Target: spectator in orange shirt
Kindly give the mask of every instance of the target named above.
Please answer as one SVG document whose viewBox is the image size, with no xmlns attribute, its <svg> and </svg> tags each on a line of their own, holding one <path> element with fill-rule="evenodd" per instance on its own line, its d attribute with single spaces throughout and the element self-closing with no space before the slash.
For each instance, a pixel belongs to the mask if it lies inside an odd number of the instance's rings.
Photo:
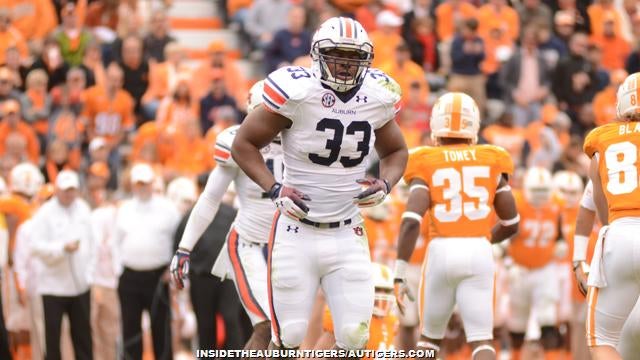
<svg viewBox="0 0 640 360">
<path fill-rule="evenodd" d="M 410 54 L 408 46 L 402 42 L 396 46 L 395 52 L 391 58 L 385 63 L 380 66 L 380 69 L 397 81 L 402 91 L 402 94 L 409 94 L 411 84 L 415 83 L 419 84 L 420 94 L 419 98 L 426 104 L 429 93 L 429 88 L 426 79 L 426 75 L 421 66 L 413 62 L 410 58 Z"/>
<path fill-rule="evenodd" d="M 237 113 L 232 107 L 228 106 L 222 106 L 215 109 L 212 114 L 212 117 L 214 121 L 214 126 L 209 129 L 205 134 L 205 141 L 213 159 L 214 149 L 216 141 L 217 135 L 227 128 L 234 125 L 238 124 Z"/>
<path fill-rule="evenodd" d="M 45 179 L 45 183 L 54 183 L 59 172 L 63 170 L 77 170 L 79 166 L 75 166 L 71 162 L 69 150 L 65 142 L 61 140 L 57 140 L 50 143 L 47 149 L 47 153 L 44 165 L 40 167 Z"/>
<path fill-rule="evenodd" d="M 599 35 L 592 35 L 591 42 L 599 47 L 602 51 L 603 56 L 602 59 L 601 64 L 603 68 L 609 71 L 622 68 L 624 67 L 625 61 L 631 52 L 631 46 L 615 29 L 615 18 L 611 13 L 604 18 L 603 34 Z"/>
<path fill-rule="evenodd" d="M 506 0 L 489 0 L 487 3 L 479 8 L 477 13 L 477 17 L 479 25 L 478 32 L 480 36 L 487 37 L 492 29 L 492 26 L 496 20 L 500 23 L 502 30 L 507 34 L 505 35 L 513 41 L 518 40 L 520 33 L 520 27 L 518 13 L 507 4 Z"/>
<path fill-rule="evenodd" d="M 40 145 L 34 130 L 21 119 L 21 110 L 19 102 L 16 100 L 11 99 L 5 101 L 2 105 L 2 122 L 0 122 L 0 155 L 3 155 L 7 151 L 6 144 L 7 140 L 11 134 L 19 134 L 24 139 L 29 160 L 35 164 L 39 164 L 40 149 Z"/>
<path fill-rule="evenodd" d="M 436 13 L 437 33 L 440 40 L 446 42 L 452 40 L 456 33 L 457 28 L 466 20 L 477 16 L 477 8 L 470 3 L 463 0 L 446 0 L 436 7 Z"/>
<path fill-rule="evenodd" d="M 213 158 L 210 154 L 208 147 L 202 136 L 199 125 L 196 118 L 191 118 L 190 121 L 185 121 L 182 131 L 176 133 L 174 140 L 175 147 L 165 165 L 165 176 L 168 178 L 174 178 L 180 176 L 194 177 L 210 171 L 214 165 Z"/>
<path fill-rule="evenodd" d="M 6 52 L 9 47 L 16 47 L 19 51 L 21 57 L 21 61 L 26 61 L 29 55 L 27 43 L 20 31 L 12 25 L 11 16 L 8 8 L 0 8 L 0 64 L 6 63 Z"/>
<path fill-rule="evenodd" d="M 481 65 L 481 70 L 487 77 L 487 96 L 490 98 L 502 98 L 502 90 L 499 83 L 499 72 L 504 62 L 510 58 L 514 51 L 514 41 L 508 36 L 501 23 L 493 18 L 488 26 L 490 28 L 489 33 L 482 37 L 484 42 L 485 50 L 485 58 Z"/>
<path fill-rule="evenodd" d="M 115 31 L 117 27 L 119 18 L 118 17 L 118 12 L 119 0 L 97 0 L 90 3 L 86 15 L 85 24 L 90 27 L 105 27 Z"/>
<path fill-rule="evenodd" d="M 514 124 L 514 117 L 511 111 L 508 108 L 498 119 L 495 123 L 488 126 L 482 130 L 481 135 L 488 143 L 502 147 L 509 152 L 514 162 L 515 168 L 523 166 L 523 151 L 526 143 L 525 134 L 525 129 Z"/>
<path fill-rule="evenodd" d="M 371 67 L 379 67 L 385 62 L 395 57 L 395 52 L 398 46 L 399 45 L 404 42 L 400 34 L 400 27 L 403 23 L 403 19 L 390 10 L 382 10 L 376 17 L 376 25 L 377 29 L 369 34 L 372 43 L 375 49 L 375 55 Z"/>
<path fill-rule="evenodd" d="M 171 89 L 175 88 L 180 73 L 185 74 L 189 72 L 184 64 L 185 56 L 185 52 L 177 42 L 171 42 L 166 45 L 164 49 L 164 57 L 166 61 L 159 63 L 152 63 L 149 75 L 149 85 L 145 93 L 142 98 L 142 107 L 144 117 L 149 120 L 156 119 L 156 113 L 162 99 L 169 95 Z"/>
<path fill-rule="evenodd" d="M 611 72 L 611 82 L 606 88 L 596 94 L 593 101 L 593 106 L 596 126 L 601 126 L 616 119 L 616 96 L 618 88 L 628 75 L 626 71 L 622 69 L 618 69 Z"/>
<path fill-rule="evenodd" d="M 112 63 L 107 69 L 107 74 L 106 85 L 103 87 L 95 86 L 90 88 L 85 91 L 85 98 L 86 100 L 82 115 L 86 119 L 88 140 L 92 140 L 98 136 L 105 137 L 108 146 L 113 152 L 117 152 L 117 146 L 123 140 L 126 133 L 134 127 L 134 118 L 133 114 L 134 104 L 133 98 L 122 88 L 124 80 L 124 75 L 123 71 L 116 63 Z"/>
<path fill-rule="evenodd" d="M 89 163 L 94 164 L 92 163 L 101 162 L 107 164 L 110 174 L 107 184 L 107 188 L 114 191 L 117 190 L 119 185 L 118 180 L 118 176 L 120 173 L 121 165 L 110 162 L 109 161 L 110 148 L 108 147 L 106 139 L 102 137 L 95 137 L 89 144 L 88 150 L 89 154 Z"/>
<path fill-rule="evenodd" d="M 163 99 L 159 106 L 156 118 L 156 123 L 160 129 L 169 133 L 182 131 L 189 121 L 198 121 L 197 117 L 198 113 L 197 106 L 198 102 L 193 99 L 190 92 L 188 77 L 180 75 L 174 90 L 171 94 Z"/>
<path fill-rule="evenodd" d="M 245 77 L 236 64 L 227 55 L 227 51 L 225 45 L 222 41 L 213 41 L 208 48 L 209 54 L 209 59 L 204 62 L 194 70 L 191 82 L 193 91 L 192 94 L 195 98 L 201 98 L 206 95 L 210 87 L 211 82 L 216 72 L 223 74 L 224 83 L 228 92 L 235 100 L 241 110 L 245 109 L 249 86 Z"/>
<path fill-rule="evenodd" d="M 587 11 L 591 27 L 591 34 L 594 36 L 599 36 L 604 35 L 605 29 L 605 23 L 607 19 L 611 18 L 613 22 L 614 32 L 617 34 L 622 34 L 622 17 L 615 7 L 613 0 L 597 0 L 587 8 Z"/>
<path fill-rule="evenodd" d="M 13 26 L 21 33 L 23 37 L 28 43 L 33 52 L 38 53 L 41 51 L 45 39 L 57 25 L 57 15 L 51 0 L 1 0 L 0 7 L 4 7 L 10 9 Z"/>
</svg>

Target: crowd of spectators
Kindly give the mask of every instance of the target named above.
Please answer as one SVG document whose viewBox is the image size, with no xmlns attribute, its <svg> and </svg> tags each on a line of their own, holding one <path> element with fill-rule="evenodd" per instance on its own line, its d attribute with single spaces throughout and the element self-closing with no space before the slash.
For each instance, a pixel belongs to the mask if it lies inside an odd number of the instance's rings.
<svg viewBox="0 0 640 360">
<path fill-rule="evenodd" d="M 403 92 L 402 109 L 397 118 L 409 147 L 430 144 L 428 116 L 435 97 L 445 91 L 465 91 L 477 101 L 483 115 L 480 141 L 500 145 L 510 152 L 519 170 L 536 165 L 554 170 L 571 169 L 586 177 L 587 163 L 580 146 L 589 129 L 615 119 L 615 91 L 627 74 L 640 71 L 640 0 L 518 0 L 217 0 L 221 28 L 234 32 L 241 41 L 237 49 L 220 40 L 209 43 L 204 54 L 196 55 L 174 36 L 167 10 L 184 5 L 178 0 L 0 0 L 0 181 L 0 207 L 9 241 L 3 283 L 13 284 L 3 294 L 13 355 L 57 347 L 35 334 L 51 327 L 59 330 L 62 314 L 70 316 L 75 350 L 81 354 L 87 351 L 86 323 L 71 311 L 87 304 L 104 311 L 96 319 L 116 319 L 121 310 L 128 314 L 125 335 L 133 338 L 139 333 L 140 311 L 154 307 L 151 327 L 166 330 L 168 303 L 154 303 L 149 300 L 156 293 L 168 300 L 163 268 L 169 263 L 174 244 L 168 240 L 185 213 L 166 209 L 163 201 L 145 204 L 150 192 L 161 198 L 172 181 L 193 184 L 168 196 L 178 204 L 196 200 L 198 179 L 201 183 L 214 166 L 213 155 L 216 136 L 224 129 L 243 120 L 249 86 L 269 72 L 286 65 L 310 66 L 311 38 L 316 27 L 327 18 L 339 15 L 357 18 L 368 32 L 375 49 L 373 66 L 384 70 L 398 82 Z M 75 284 L 66 294 L 28 283 L 27 273 L 39 274 L 69 254 L 84 254 L 83 240 L 92 236 L 102 240 L 99 261 L 77 264 L 70 274 L 98 273 L 98 282 L 83 283 L 74 277 L 60 280 Z M 141 245 L 127 246 L 131 232 L 141 242 L 137 227 L 152 221 L 138 202 L 162 212 L 164 244 L 155 243 L 158 262 L 152 264 L 125 251 L 138 251 Z M 84 223 L 90 217 L 91 231 L 48 242 L 41 237 L 30 245 L 33 232 L 53 237 L 48 231 Z M 14 319 L 18 307 L 51 320 L 32 325 L 25 319 Z M 43 294 L 46 316 L 30 310 L 28 299 L 35 301 Z M 114 339 L 120 330 L 102 326 L 99 339 Z M 113 309 L 118 298 L 138 296 L 139 302 Z M 120 347 L 135 354 L 141 353 L 139 338 Z M 42 214 L 70 211 L 58 224 Z M 172 347 L 155 338 L 152 348 L 161 353 Z M 239 60 L 254 64 L 254 73 L 243 72 Z M 42 264 L 25 263 L 31 251 Z M 70 306 L 59 298 L 72 297 L 79 305 Z M 31 346 L 26 339 L 19 334 L 31 329 Z M 119 240 L 118 252 L 107 242 Z M 32 214 L 33 224 L 23 229 Z"/>
</svg>

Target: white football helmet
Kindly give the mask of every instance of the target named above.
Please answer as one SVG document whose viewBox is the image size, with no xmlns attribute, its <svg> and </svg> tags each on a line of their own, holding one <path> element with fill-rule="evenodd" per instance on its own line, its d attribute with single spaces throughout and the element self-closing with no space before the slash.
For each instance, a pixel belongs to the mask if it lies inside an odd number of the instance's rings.
<svg viewBox="0 0 640 360">
<path fill-rule="evenodd" d="M 376 316 L 383 317 L 389 314 L 395 302 L 395 297 L 393 293 L 394 289 L 393 274 L 391 270 L 388 266 L 378 263 L 372 263 L 372 268 L 374 280 L 375 293 L 374 298 L 374 306 L 373 315 Z"/>
<path fill-rule="evenodd" d="M 430 121 L 431 135 L 434 141 L 438 138 L 454 138 L 471 139 L 474 144 L 477 140 L 477 136 L 480 126 L 480 114 L 476 103 L 469 95 L 459 92 L 450 92 L 441 96 L 436 102 L 433 108 Z"/>
<path fill-rule="evenodd" d="M 247 112 L 250 112 L 262 104 L 263 100 L 263 94 L 264 80 L 260 80 L 253 85 L 249 91 L 247 105 Z"/>
<path fill-rule="evenodd" d="M 527 170 L 524 176 L 523 187 L 524 196 L 528 203 L 535 207 L 539 207 L 544 205 L 551 201 L 553 188 L 553 185 L 551 173 L 546 169 L 541 167 L 532 167 Z"/>
<path fill-rule="evenodd" d="M 617 92 L 616 107 L 616 114 L 619 119 L 640 119 L 640 72 L 629 75 L 619 87 Z"/>
<path fill-rule="evenodd" d="M 555 173 L 553 177 L 554 191 L 566 204 L 569 207 L 573 207 L 578 206 L 584 189 L 584 185 L 582 180 L 578 174 L 572 171 L 561 170 Z"/>
<path fill-rule="evenodd" d="M 324 84 L 339 92 L 346 92 L 362 83 L 373 58 L 373 46 L 366 31 L 360 23 L 354 19 L 342 17 L 332 17 L 321 24 L 312 39 L 312 45 L 310 54 L 312 59 L 312 70 L 315 76 Z M 342 79 L 336 77 L 333 72 L 339 64 L 350 69 L 356 68 L 355 76 Z M 338 49 L 357 53 L 357 58 L 352 58 L 333 56 L 328 55 L 329 50 Z"/>
<path fill-rule="evenodd" d="M 30 198 L 37 194 L 39 190 L 44 184 L 44 177 L 39 169 L 34 165 L 26 161 L 15 166 L 10 173 L 10 190 L 16 193 L 20 193 L 29 197 Z"/>
</svg>

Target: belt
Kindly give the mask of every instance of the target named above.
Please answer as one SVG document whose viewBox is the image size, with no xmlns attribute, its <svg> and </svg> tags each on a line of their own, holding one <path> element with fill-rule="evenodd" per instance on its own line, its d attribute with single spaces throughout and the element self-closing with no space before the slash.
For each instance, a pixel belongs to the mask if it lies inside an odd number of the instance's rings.
<svg viewBox="0 0 640 360">
<path fill-rule="evenodd" d="M 352 219 L 347 219 L 342 221 L 325 223 L 314 222 L 303 218 L 303 219 L 298 220 L 301 222 L 308 225 L 318 228 L 338 228 L 338 227 L 350 225 L 352 223 Z"/>
</svg>

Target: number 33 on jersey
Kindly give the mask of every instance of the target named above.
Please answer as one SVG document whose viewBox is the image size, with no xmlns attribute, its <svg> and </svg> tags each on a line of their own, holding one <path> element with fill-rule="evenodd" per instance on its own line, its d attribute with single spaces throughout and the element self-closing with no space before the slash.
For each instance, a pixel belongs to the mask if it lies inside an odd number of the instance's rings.
<svg viewBox="0 0 640 360">
<path fill-rule="evenodd" d="M 593 130 L 585 139 L 584 148 L 585 153 L 591 158 L 598 153 L 598 171 L 609 208 L 609 221 L 628 216 L 640 216 L 640 210 L 636 210 L 640 201 L 638 154 L 640 147 L 640 122 L 629 121 L 631 122 L 615 122 L 604 125 Z"/>
<path fill-rule="evenodd" d="M 430 233 L 432 237 L 490 237 L 492 222 L 491 212 L 496 191 L 502 174 L 513 174 L 513 163 L 509 154 L 502 148 L 490 145 L 451 145 L 435 147 L 420 147 L 411 151 L 404 179 L 409 184 L 414 177 L 423 180 L 428 186 L 431 198 L 429 213 L 431 225 Z"/>
</svg>

